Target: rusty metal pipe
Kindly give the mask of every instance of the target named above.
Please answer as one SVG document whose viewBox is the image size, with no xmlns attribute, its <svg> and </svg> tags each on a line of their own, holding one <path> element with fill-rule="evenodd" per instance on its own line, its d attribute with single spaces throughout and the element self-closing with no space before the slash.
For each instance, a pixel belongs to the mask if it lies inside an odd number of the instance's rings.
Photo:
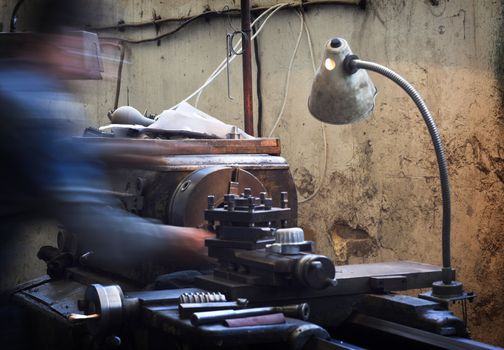
<svg viewBox="0 0 504 350">
<path fill-rule="evenodd" d="M 243 52 L 242 57 L 243 83 L 244 115 L 244 131 L 250 135 L 254 135 L 253 112 L 253 102 L 252 79 L 252 61 L 251 38 L 252 34 L 251 29 L 251 23 L 250 0 L 241 0 L 242 49 Z"/>
</svg>

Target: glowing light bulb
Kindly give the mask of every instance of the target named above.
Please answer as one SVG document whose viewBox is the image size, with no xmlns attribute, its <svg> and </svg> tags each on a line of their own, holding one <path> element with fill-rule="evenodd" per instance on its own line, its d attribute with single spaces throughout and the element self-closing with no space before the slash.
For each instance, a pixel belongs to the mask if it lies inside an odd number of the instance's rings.
<svg viewBox="0 0 504 350">
<path fill-rule="evenodd" d="M 324 63 L 325 68 L 330 71 L 334 69 L 336 67 L 336 63 L 333 59 L 329 58 L 327 58 Z"/>
</svg>

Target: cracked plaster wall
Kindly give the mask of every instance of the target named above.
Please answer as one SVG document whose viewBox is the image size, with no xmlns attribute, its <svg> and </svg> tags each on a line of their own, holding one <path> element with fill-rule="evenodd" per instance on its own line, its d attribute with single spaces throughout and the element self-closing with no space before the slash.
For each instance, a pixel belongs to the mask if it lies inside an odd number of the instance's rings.
<svg viewBox="0 0 504 350">
<path fill-rule="evenodd" d="M 451 179 L 453 211 L 452 248 L 453 264 L 467 289 L 479 294 L 470 309 L 469 324 L 476 339 L 504 346 L 504 154 L 503 133 L 504 35 L 503 5 L 500 1 L 440 0 L 434 6 L 430 0 L 369 0 L 366 10 L 351 6 L 320 6 L 307 8 L 305 18 L 310 30 L 317 62 L 325 40 L 336 35 L 345 37 L 359 56 L 387 65 L 407 78 L 423 95 L 439 127 L 445 146 Z M 390 82 L 371 74 L 379 91 L 375 111 L 367 121 L 347 126 L 326 126 L 328 155 L 325 161 L 321 124 L 310 116 L 306 106 L 313 72 L 306 35 L 304 33 L 294 62 L 285 112 L 274 134 L 282 139 L 284 157 L 288 159 L 299 189 L 300 198 L 310 196 L 320 184 L 320 192 L 310 201 L 300 204 L 300 224 L 317 243 L 318 251 L 329 256 L 341 264 L 405 259 L 440 264 L 440 251 L 441 214 L 439 182 L 433 149 L 421 117 L 406 95 Z M 127 47 L 120 103 L 156 113 L 176 103 L 202 84 L 224 56 L 226 32 L 231 30 L 226 18 L 198 21 L 162 42 Z M 259 37 L 259 50 L 263 71 L 264 132 L 268 134 L 281 107 L 287 70 L 301 21 L 293 10 L 284 10 L 271 19 Z M 171 1 L 169 6 L 162 1 L 107 0 L 102 2 L 108 10 L 97 13 L 96 24 L 108 24 L 123 20 L 131 22 L 148 20 L 153 14 L 173 17 L 236 5 L 236 1 Z M 232 67 L 231 86 L 235 101 L 227 100 L 225 75 L 219 77 L 200 99 L 199 108 L 227 122 L 240 124 L 242 115 L 240 61 L 236 60 Z M 83 98 L 93 125 L 106 124 L 106 112 L 113 106 L 116 66 L 106 62 L 105 80 L 98 82 L 80 82 L 73 85 Z M 33 268 L 16 271 L 18 279 L 28 278 L 44 269 L 34 260 L 27 264 Z M 137 31 L 128 30 L 123 34 L 132 37 L 150 37 L 156 33 L 152 27 Z M 116 49 L 107 46 L 104 53 L 117 58 Z M 9 7 L 8 3 L 2 7 L 4 28 Z M 270 5 L 278 1 L 253 1 L 260 5 Z M 35 239 L 23 249 L 35 249 Z M 325 162 L 327 174 L 320 183 Z M 55 235 L 55 230 L 47 230 L 47 236 Z"/>
</svg>

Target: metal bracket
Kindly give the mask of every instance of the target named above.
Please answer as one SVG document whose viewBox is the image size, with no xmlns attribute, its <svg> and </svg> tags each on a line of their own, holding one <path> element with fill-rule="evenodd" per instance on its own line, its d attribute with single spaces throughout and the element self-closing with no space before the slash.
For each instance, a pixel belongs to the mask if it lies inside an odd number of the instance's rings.
<svg viewBox="0 0 504 350">
<path fill-rule="evenodd" d="M 382 276 L 370 277 L 369 280 L 370 287 L 378 292 L 383 292 L 398 291 L 407 290 L 407 276 L 397 275 L 395 276 Z"/>
<path fill-rule="evenodd" d="M 451 302 L 462 301 L 467 300 L 471 302 L 472 302 L 476 295 L 474 292 L 468 292 L 464 291 L 461 295 L 442 297 L 433 295 L 432 291 L 428 291 L 426 292 L 418 295 L 419 298 L 444 304 L 447 304 Z"/>
<path fill-rule="evenodd" d="M 226 64 L 227 82 L 227 86 L 228 98 L 231 100 L 235 99 L 231 96 L 230 77 L 230 59 L 233 55 L 237 56 L 243 54 L 243 50 L 240 52 L 236 52 L 233 47 L 233 43 L 234 37 L 237 34 L 243 34 L 241 35 L 246 36 L 248 35 L 244 32 L 239 30 L 237 30 L 231 33 L 227 33 L 226 38 Z"/>
</svg>

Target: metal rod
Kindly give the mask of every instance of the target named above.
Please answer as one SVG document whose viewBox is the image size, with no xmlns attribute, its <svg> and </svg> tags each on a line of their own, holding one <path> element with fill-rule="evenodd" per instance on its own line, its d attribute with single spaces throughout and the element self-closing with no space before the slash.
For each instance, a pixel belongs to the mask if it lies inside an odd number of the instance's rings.
<svg viewBox="0 0 504 350">
<path fill-rule="evenodd" d="M 77 314 L 73 313 L 68 316 L 68 320 L 71 321 L 87 320 L 100 318 L 100 314 L 95 313 L 93 314 L 86 315 L 82 314 Z"/>
<path fill-rule="evenodd" d="M 118 107 L 120 94 L 122 81 L 122 73 L 125 55 L 125 49 L 124 45 L 120 45 L 120 60 L 118 68 L 116 84 L 116 93 L 114 103 L 114 109 L 115 111 Z"/>
<path fill-rule="evenodd" d="M 244 110 L 244 126 L 245 132 L 252 136 L 254 135 L 253 112 L 253 102 L 252 79 L 252 70 L 251 29 L 251 23 L 250 0 L 241 0 L 242 49 L 243 88 Z"/>
<path fill-rule="evenodd" d="M 226 66 L 227 84 L 227 88 L 228 98 L 231 100 L 235 99 L 231 96 L 230 77 L 230 58 L 232 55 L 230 48 L 233 45 L 232 40 L 232 34 L 228 33 L 226 37 Z"/>
<path fill-rule="evenodd" d="M 364 327 L 363 334 L 368 328 L 385 335 L 398 337 L 397 341 L 401 341 L 402 338 L 421 344 L 421 348 L 431 348 L 451 350 L 498 350 L 499 348 L 483 343 L 469 339 L 456 336 L 451 337 L 442 335 L 416 328 L 414 328 L 400 324 L 377 318 L 361 314 L 356 314 L 346 321 L 353 325 Z M 415 347 L 415 344 L 411 344 L 411 347 Z M 384 337 L 383 339 L 388 339 Z"/>
<path fill-rule="evenodd" d="M 265 315 L 277 313 L 282 313 L 289 317 L 294 317 L 303 320 L 308 320 L 310 313 L 310 306 L 306 303 L 305 303 L 291 305 L 271 307 L 264 307 L 245 309 L 234 310 L 232 309 L 226 310 L 206 311 L 193 313 L 190 319 L 193 325 L 198 326 L 203 324 L 216 323 L 221 322 L 227 319 L 233 319 Z"/>
</svg>

